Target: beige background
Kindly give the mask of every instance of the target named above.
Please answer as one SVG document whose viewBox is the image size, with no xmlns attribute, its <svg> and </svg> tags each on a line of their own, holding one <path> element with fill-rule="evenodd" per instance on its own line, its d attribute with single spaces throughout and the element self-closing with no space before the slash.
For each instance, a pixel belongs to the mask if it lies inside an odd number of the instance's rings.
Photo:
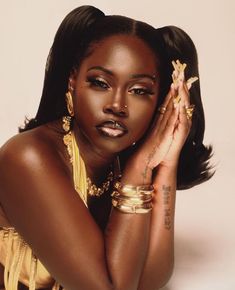
<svg viewBox="0 0 235 290">
<path fill-rule="evenodd" d="M 187 31 L 193 39 L 198 49 L 200 64 L 200 76 L 207 123 L 205 139 L 207 143 L 213 143 L 215 152 L 213 161 L 217 168 L 217 172 L 212 180 L 198 187 L 177 193 L 176 231 L 176 261 L 174 275 L 164 290 L 235 290 L 235 177 L 234 170 L 235 138 L 234 134 L 235 118 L 235 73 L 235 1 L 223 0 L 194 1 L 190 0 L 164 1 L 145 0 L 137 4 L 136 0 L 107 1 L 103 0 L 89 1 L 44 0 L 38 1 L 23 0 L 19 1 L 0 0 L 0 139 L 0 145 L 16 132 L 17 126 L 21 124 L 25 115 L 34 116 L 39 102 L 42 86 L 45 61 L 55 32 L 64 15 L 77 6 L 84 4 L 92 4 L 102 9 L 108 14 L 121 14 L 144 20 L 157 27 L 170 24 L 179 26 Z"/>
</svg>

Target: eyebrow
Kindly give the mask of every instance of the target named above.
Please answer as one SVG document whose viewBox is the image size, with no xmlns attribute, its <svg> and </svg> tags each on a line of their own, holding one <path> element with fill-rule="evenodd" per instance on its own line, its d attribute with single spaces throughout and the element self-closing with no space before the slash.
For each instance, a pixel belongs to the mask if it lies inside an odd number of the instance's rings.
<svg viewBox="0 0 235 290">
<path fill-rule="evenodd" d="M 142 74 L 135 74 L 130 77 L 135 78 L 148 78 L 152 80 L 154 83 L 156 80 L 156 75 Z"/>
<path fill-rule="evenodd" d="M 135 74 L 131 75 L 131 78 L 149 78 L 151 81 L 156 82 L 156 75 L 144 74 Z M 94 67 L 90 67 L 87 71 L 87 72 L 94 69 L 95 70 L 100 70 L 112 76 L 115 74 L 112 71 L 101 66 L 92 66 Z"/>
<path fill-rule="evenodd" d="M 90 67 L 87 71 L 87 72 L 94 69 L 96 70 L 100 70 L 112 76 L 114 75 L 113 72 L 101 66 L 92 66 L 94 67 Z"/>
</svg>

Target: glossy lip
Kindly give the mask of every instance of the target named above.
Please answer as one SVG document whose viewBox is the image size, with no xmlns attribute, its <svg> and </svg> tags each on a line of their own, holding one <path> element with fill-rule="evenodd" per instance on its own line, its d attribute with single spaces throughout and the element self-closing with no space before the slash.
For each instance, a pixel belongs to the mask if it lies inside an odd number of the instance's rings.
<svg viewBox="0 0 235 290">
<path fill-rule="evenodd" d="M 97 126 L 96 127 L 99 132 L 100 133 L 105 136 L 107 137 L 116 138 L 121 137 L 127 133 L 128 132 L 127 128 L 122 122 L 113 120 L 108 120 L 102 123 Z"/>
</svg>

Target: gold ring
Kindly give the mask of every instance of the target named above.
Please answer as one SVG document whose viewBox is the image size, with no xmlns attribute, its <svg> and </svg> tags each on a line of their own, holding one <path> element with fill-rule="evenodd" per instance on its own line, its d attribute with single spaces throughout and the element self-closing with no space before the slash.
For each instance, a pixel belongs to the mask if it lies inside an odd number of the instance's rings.
<svg viewBox="0 0 235 290">
<path fill-rule="evenodd" d="M 193 105 L 187 106 L 185 107 L 187 118 L 187 119 L 191 119 L 192 118 L 195 107 L 195 105 L 191 104 Z"/>
<path fill-rule="evenodd" d="M 160 114 L 164 114 L 166 110 L 166 107 L 162 106 L 161 105 L 158 109 L 158 110 Z"/>
</svg>

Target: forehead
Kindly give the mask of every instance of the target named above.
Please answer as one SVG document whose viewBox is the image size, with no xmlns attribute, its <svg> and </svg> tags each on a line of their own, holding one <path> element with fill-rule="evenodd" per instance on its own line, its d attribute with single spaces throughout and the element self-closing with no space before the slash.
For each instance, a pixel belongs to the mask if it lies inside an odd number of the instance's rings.
<svg viewBox="0 0 235 290">
<path fill-rule="evenodd" d="M 92 45 L 91 51 L 87 57 L 83 61 L 80 65 L 99 65 L 104 66 L 110 69 L 116 69 L 122 71 L 133 70 L 137 73 L 138 72 L 155 73 L 157 70 L 157 63 L 158 61 L 156 56 L 152 50 L 148 46 L 144 41 L 134 36 L 124 35 L 115 35 L 106 38 L 99 42 Z"/>
</svg>

